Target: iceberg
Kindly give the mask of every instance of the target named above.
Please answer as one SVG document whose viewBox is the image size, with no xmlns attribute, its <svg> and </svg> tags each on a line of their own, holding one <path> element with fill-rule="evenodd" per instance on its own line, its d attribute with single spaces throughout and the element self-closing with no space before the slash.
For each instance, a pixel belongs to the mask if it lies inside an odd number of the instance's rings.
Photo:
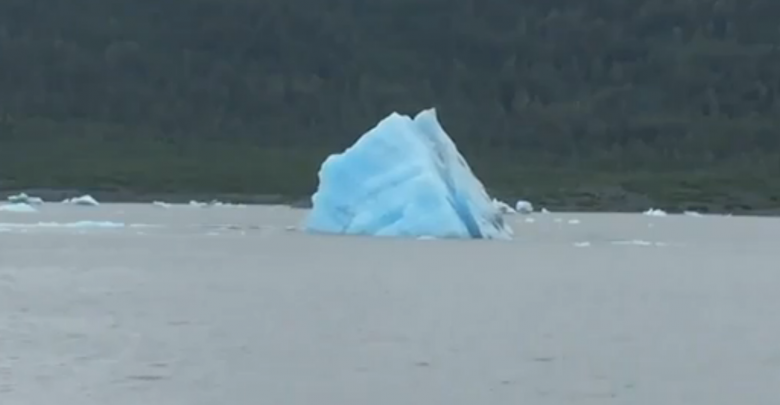
<svg viewBox="0 0 780 405">
<path fill-rule="evenodd" d="M 318 174 L 319 180 L 318 188 L 312 197 L 312 208 L 304 224 L 304 230 L 311 233 L 321 233 L 422 238 L 495 239 L 512 239 L 512 229 L 504 220 L 501 212 L 438 121 L 435 108 L 421 112 L 413 118 L 395 113 L 390 114 L 343 152 L 329 156 L 322 164 Z"/>
<path fill-rule="evenodd" d="M 515 214 L 516 212 L 517 211 L 508 204 L 502 201 L 497 199 L 493 199 L 493 204 L 495 205 L 496 209 L 500 211 L 502 214 L 506 215 Z"/>
<path fill-rule="evenodd" d="M 83 196 L 71 198 L 64 200 L 63 203 L 68 204 L 80 206 L 98 206 L 100 205 L 98 201 L 90 195 L 83 195 Z"/>
<path fill-rule="evenodd" d="M 518 200 L 516 203 L 515 208 L 516 213 L 527 214 L 533 213 L 534 209 L 532 204 L 528 201 L 524 200 Z"/>
<path fill-rule="evenodd" d="M 14 204 L 40 205 L 43 204 L 43 199 L 38 197 L 30 196 L 23 192 L 22 193 L 15 195 L 8 196 L 7 201 Z"/>
<path fill-rule="evenodd" d="M 37 209 L 31 205 L 26 203 L 12 203 L 8 204 L 0 204 L 0 211 L 8 212 L 21 213 L 33 213 L 37 212 Z"/>
</svg>

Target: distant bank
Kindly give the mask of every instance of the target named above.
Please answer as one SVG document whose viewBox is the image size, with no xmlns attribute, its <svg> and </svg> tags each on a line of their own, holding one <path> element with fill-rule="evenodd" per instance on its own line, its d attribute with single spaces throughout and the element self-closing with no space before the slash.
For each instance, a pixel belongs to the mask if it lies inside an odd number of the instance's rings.
<svg viewBox="0 0 780 405">
<path fill-rule="evenodd" d="M 498 191 L 494 194 L 503 200 L 513 202 L 518 198 L 530 199 L 538 209 L 545 208 L 551 211 L 570 212 L 641 212 L 651 208 L 659 208 L 672 213 L 687 211 L 693 211 L 705 214 L 719 214 L 780 216 L 780 203 L 777 198 L 749 193 L 721 195 L 709 201 L 698 199 L 661 200 L 642 193 L 624 190 L 618 187 L 594 187 L 590 189 L 582 188 L 566 190 L 559 190 L 555 193 L 543 194 L 532 193 L 524 196 L 513 196 Z M 141 192 L 130 189 L 114 190 L 106 190 L 83 188 L 32 188 L 0 188 L 0 200 L 5 200 L 10 196 L 24 192 L 29 195 L 39 197 L 48 202 L 58 202 L 88 193 L 101 203 L 151 203 L 155 201 L 184 204 L 192 201 L 205 202 L 216 201 L 227 203 L 258 205 L 286 205 L 296 208 L 311 208 L 311 196 L 287 196 L 278 194 L 209 192 Z"/>
</svg>

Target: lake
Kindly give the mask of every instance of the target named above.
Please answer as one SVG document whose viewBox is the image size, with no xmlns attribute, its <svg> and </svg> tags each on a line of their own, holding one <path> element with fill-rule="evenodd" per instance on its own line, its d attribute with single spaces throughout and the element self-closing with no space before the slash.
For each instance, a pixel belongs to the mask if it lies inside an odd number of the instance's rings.
<svg viewBox="0 0 780 405">
<path fill-rule="evenodd" d="M 715 216 L 648 216 L 640 214 L 538 214 L 510 217 L 517 236 L 513 242 L 412 240 L 307 235 L 295 230 L 306 212 L 282 207 L 161 207 L 148 204 L 108 204 L 89 208 L 47 203 L 35 213 L 0 212 L 0 402 L 4 405 L 256 405 L 510 405 L 525 404 L 736 405 L 777 405 L 780 391 L 780 219 Z"/>
</svg>

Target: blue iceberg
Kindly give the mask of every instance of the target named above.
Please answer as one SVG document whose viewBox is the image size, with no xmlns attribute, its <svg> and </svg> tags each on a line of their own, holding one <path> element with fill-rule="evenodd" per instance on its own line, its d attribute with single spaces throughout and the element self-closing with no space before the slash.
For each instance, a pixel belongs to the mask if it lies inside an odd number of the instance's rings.
<svg viewBox="0 0 780 405">
<path fill-rule="evenodd" d="M 415 118 L 394 113 L 385 118 L 342 153 L 329 156 L 320 167 L 318 189 L 312 197 L 312 208 L 304 227 L 307 232 L 381 236 L 486 239 L 512 239 L 512 229 L 505 223 L 502 215 L 453 142 L 439 124 L 435 109 L 421 111 Z"/>
</svg>

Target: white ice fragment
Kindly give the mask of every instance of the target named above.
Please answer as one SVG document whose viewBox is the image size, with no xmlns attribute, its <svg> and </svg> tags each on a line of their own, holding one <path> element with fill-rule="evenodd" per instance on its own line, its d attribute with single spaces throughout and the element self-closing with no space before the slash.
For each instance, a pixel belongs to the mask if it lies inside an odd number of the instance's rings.
<svg viewBox="0 0 780 405">
<path fill-rule="evenodd" d="M 684 215 L 686 216 L 697 217 L 702 217 L 702 214 L 699 213 L 695 211 L 684 211 Z"/>
<path fill-rule="evenodd" d="M 523 214 L 529 214 L 533 212 L 534 211 L 533 206 L 529 201 L 523 200 L 518 200 L 516 203 L 515 207 L 515 211 L 518 213 Z"/>
<path fill-rule="evenodd" d="M 21 213 L 33 213 L 38 212 L 36 208 L 26 203 L 13 203 L 9 204 L 4 204 L 0 205 L 0 211 L 6 212 Z"/>
<path fill-rule="evenodd" d="M 27 195 L 27 194 L 23 192 L 16 195 L 12 195 L 7 198 L 8 202 L 15 204 L 40 205 L 44 202 L 42 198 Z"/>
<path fill-rule="evenodd" d="M 651 208 L 649 209 L 643 213 L 645 215 L 659 217 L 667 216 L 666 212 L 660 209 Z"/>
<path fill-rule="evenodd" d="M 84 196 L 76 197 L 64 200 L 63 203 L 80 206 L 99 206 L 99 202 L 90 195 L 82 195 Z"/>
<path fill-rule="evenodd" d="M 154 201 L 152 204 L 157 207 L 163 208 L 167 208 L 171 207 L 171 204 L 165 202 L 159 201 Z"/>
<path fill-rule="evenodd" d="M 612 244 L 617 245 L 621 245 L 642 246 L 662 246 L 658 244 L 661 242 L 653 242 L 642 240 L 626 240 L 624 241 L 616 241 L 612 242 Z"/>
<path fill-rule="evenodd" d="M 587 247 L 591 246 L 591 243 L 586 241 L 584 242 L 578 242 L 574 243 L 574 246 L 577 247 Z"/>
<path fill-rule="evenodd" d="M 568 219 L 568 224 L 577 225 L 575 224 L 579 224 L 582 222 L 578 219 L 570 219 L 569 221 Z"/>
<path fill-rule="evenodd" d="M 493 199 L 493 203 L 498 210 L 503 214 L 507 215 L 516 213 L 516 210 L 506 203 L 497 199 Z"/>
<path fill-rule="evenodd" d="M 124 223 L 105 221 L 78 221 L 74 222 L 49 222 L 27 223 L 0 223 L 0 227 L 5 228 L 121 228 L 126 227 Z"/>
</svg>

